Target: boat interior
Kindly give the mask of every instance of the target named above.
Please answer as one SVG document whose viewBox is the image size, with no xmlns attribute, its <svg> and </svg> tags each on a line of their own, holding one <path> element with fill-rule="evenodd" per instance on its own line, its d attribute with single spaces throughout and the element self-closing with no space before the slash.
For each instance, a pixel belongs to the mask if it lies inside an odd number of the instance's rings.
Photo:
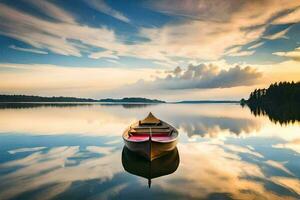
<svg viewBox="0 0 300 200">
<path fill-rule="evenodd" d="M 141 141 L 148 140 L 151 136 L 151 140 L 158 141 L 163 141 L 172 139 L 172 134 L 174 130 L 174 129 L 165 123 L 153 116 L 151 112 L 150 112 L 148 116 L 143 120 L 141 120 L 137 123 L 131 126 L 128 131 L 128 139 L 134 141 Z"/>
</svg>

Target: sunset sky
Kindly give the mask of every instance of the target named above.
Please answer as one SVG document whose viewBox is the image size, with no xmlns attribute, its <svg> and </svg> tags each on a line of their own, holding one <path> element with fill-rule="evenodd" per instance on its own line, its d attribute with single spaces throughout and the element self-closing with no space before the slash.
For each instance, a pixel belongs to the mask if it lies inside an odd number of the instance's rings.
<svg viewBox="0 0 300 200">
<path fill-rule="evenodd" d="M 47 0 L 0 0 L 0 94 L 27 94 L 47 96 L 68 96 L 102 98 L 116 98 L 137 96 L 167 100 L 218 100 L 222 99 L 235 100 L 246 98 L 254 88 L 267 86 L 274 81 L 300 81 L 300 0 L 206 0 L 162 0 L 158 1 L 126 0 L 119 1 L 105 0 L 85 0 L 79 1 Z"/>
</svg>

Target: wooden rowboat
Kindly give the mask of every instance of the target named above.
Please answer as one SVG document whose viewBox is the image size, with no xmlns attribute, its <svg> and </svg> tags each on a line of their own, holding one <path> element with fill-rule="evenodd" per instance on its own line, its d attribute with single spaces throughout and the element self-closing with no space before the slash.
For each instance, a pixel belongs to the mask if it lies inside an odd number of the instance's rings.
<svg viewBox="0 0 300 200">
<path fill-rule="evenodd" d="M 150 112 L 148 116 L 143 120 L 136 122 L 126 129 L 123 134 L 123 137 L 126 147 L 130 150 L 139 154 L 143 156 L 150 161 L 162 156 L 173 150 L 177 146 L 178 131 L 173 127 L 167 123 L 157 118 Z"/>
</svg>

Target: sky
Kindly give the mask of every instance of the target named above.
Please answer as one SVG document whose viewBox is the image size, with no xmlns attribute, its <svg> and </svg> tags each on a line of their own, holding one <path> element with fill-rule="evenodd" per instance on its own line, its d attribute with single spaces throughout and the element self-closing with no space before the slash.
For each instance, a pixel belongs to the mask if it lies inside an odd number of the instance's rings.
<svg viewBox="0 0 300 200">
<path fill-rule="evenodd" d="M 256 88 L 263 88 L 276 81 L 300 81 L 300 0 L 294 0 L 209 0 L 162 0 L 158 1 L 142 0 L 124 0 L 120 1 L 104 0 L 76 0 L 72 1 L 54 0 L 0 0 L 0 94 L 20 94 L 50 96 L 67 96 L 101 98 L 143 97 L 160 99 L 169 101 L 182 100 L 237 100 L 248 97 L 250 92 Z"/>
</svg>

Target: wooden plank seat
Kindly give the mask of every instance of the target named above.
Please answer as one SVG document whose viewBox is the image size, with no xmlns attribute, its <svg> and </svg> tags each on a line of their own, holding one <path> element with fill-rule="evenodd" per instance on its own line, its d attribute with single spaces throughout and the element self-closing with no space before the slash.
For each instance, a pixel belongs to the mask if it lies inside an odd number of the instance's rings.
<svg viewBox="0 0 300 200">
<path fill-rule="evenodd" d="M 135 129 L 151 129 L 149 128 L 154 129 L 158 129 L 156 128 L 163 129 L 169 129 L 169 127 L 167 126 L 138 126 L 134 127 L 131 128 Z"/>
<path fill-rule="evenodd" d="M 169 133 L 170 131 L 170 129 L 151 129 L 152 134 L 159 133 Z M 150 129 L 139 129 L 135 130 L 137 129 L 133 129 L 129 131 L 132 133 L 150 133 Z"/>
<path fill-rule="evenodd" d="M 147 139 L 149 139 L 150 135 L 148 134 L 131 134 L 129 137 L 130 140 L 133 141 L 141 141 Z M 154 134 L 156 135 L 152 135 L 152 139 L 157 140 L 162 140 L 162 141 L 167 139 L 171 139 L 170 135 L 168 134 Z"/>
</svg>

